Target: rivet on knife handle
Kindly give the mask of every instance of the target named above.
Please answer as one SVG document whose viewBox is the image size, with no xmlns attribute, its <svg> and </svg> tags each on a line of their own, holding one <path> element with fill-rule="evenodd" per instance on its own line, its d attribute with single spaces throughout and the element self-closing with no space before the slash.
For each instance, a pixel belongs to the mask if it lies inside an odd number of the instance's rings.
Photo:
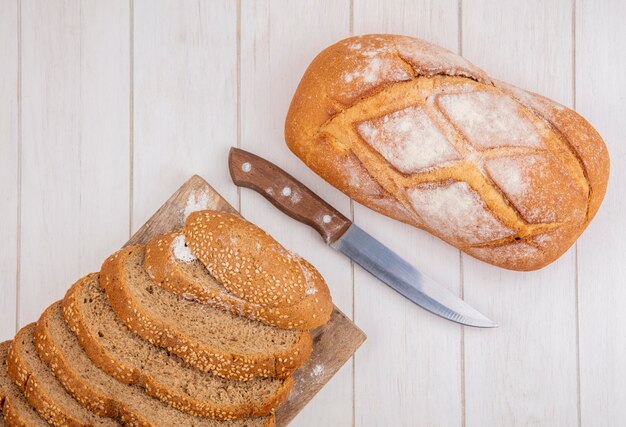
<svg viewBox="0 0 626 427">
<path fill-rule="evenodd" d="M 351 225 L 350 220 L 340 213 L 305 186 L 293 177 L 275 165 L 249 152 L 231 147 L 229 155 L 229 170 L 234 183 L 239 186 L 250 188 L 261 194 L 284 213 L 297 220 L 309 225 L 319 232 L 319 233 L 328 244 L 335 242 Z"/>
</svg>

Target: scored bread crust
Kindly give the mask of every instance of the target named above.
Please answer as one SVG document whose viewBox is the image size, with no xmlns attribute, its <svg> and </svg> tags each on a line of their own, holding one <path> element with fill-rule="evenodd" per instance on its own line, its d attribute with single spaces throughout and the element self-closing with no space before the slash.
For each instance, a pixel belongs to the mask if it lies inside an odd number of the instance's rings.
<svg viewBox="0 0 626 427">
<path fill-rule="evenodd" d="M 68 426 L 73 427 L 88 427 L 92 423 L 83 421 L 66 410 L 56 401 L 54 397 L 49 395 L 45 386 L 37 375 L 21 357 L 19 348 L 22 340 L 32 339 L 32 328 L 34 328 L 34 324 L 29 324 L 24 327 L 17 333 L 7 354 L 7 368 L 9 375 L 23 392 L 30 404 L 42 418 L 52 425 L 60 427 Z M 110 425 L 119 425 L 112 420 L 103 420 L 104 425 L 110 421 Z"/>
<path fill-rule="evenodd" d="M 183 271 L 185 261 L 177 259 L 172 248 L 176 239 L 184 238 L 183 231 L 176 231 L 153 239 L 146 247 L 145 268 L 153 280 L 169 291 L 185 297 L 189 297 L 217 308 L 280 328 L 289 329 L 309 330 L 324 325 L 329 320 L 333 307 L 331 296 L 328 287 L 316 269 L 303 259 L 296 260 L 307 273 L 306 279 L 309 283 L 309 291 L 304 292 L 302 298 L 288 306 L 275 307 L 259 304 L 245 299 L 231 293 L 211 276 L 209 271 L 198 261 L 191 261 L 201 265 L 202 273 L 206 273 L 206 279 L 215 281 L 216 288 L 206 288 L 199 280 L 195 280 Z M 255 240 L 254 235 L 249 238 Z"/>
<path fill-rule="evenodd" d="M 100 271 L 100 284 L 105 290 L 112 308 L 127 327 L 150 342 L 165 348 L 178 356 L 195 368 L 227 378 L 244 381 L 258 376 L 284 378 L 289 376 L 309 358 L 312 350 L 312 338 L 308 332 L 302 331 L 294 345 L 287 349 L 266 354 L 235 354 L 215 347 L 191 337 L 173 325 L 153 317 L 146 313 L 134 298 L 127 286 L 124 276 L 124 266 L 129 256 L 135 251 L 145 251 L 145 245 L 135 245 L 120 250 L 105 260 Z"/>
<path fill-rule="evenodd" d="M 58 348 L 47 326 L 49 318 L 55 310 L 59 310 L 61 302 L 57 302 L 46 310 L 37 322 L 34 339 L 37 352 L 44 362 L 50 366 L 57 378 L 74 398 L 84 406 L 96 414 L 102 416 L 121 420 L 124 425 L 138 427 L 158 427 L 141 413 L 128 407 L 123 400 L 123 395 L 118 396 L 103 393 L 84 379 L 76 369 L 72 368 L 72 361 L 67 359 Z M 207 419 L 206 422 L 228 426 L 230 421 L 215 421 Z M 269 415 L 265 425 L 273 425 L 273 415 Z M 197 419 L 199 425 L 204 425 L 202 419 Z M 112 382 L 117 380 L 112 378 Z"/>
<path fill-rule="evenodd" d="M 290 149 L 320 176 L 358 202 L 383 214 L 430 232 L 467 253 L 488 263 L 513 270 L 534 270 L 553 262 L 572 245 L 595 215 L 606 192 L 609 170 L 608 152 L 599 134 L 576 112 L 548 99 L 491 79 L 483 71 L 449 51 L 421 40 L 398 35 L 365 35 L 342 40 L 321 52 L 308 67 L 293 98 L 285 123 L 285 138 Z M 512 135 L 519 131 L 535 137 L 514 141 Z M 488 166 L 498 161 L 501 165 L 499 178 Z M 497 114 L 504 105 L 516 114 Z M 478 238 L 464 238 L 477 231 L 484 233 Z M 422 143 L 437 154 L 424 152 Z M 511 165 L 521 172 L 516 177 Z"/>
<path fill-rule="evenodd" d="M 212 401 L 201 400 L 175 389 L 169 388 L 147 371 L 138 369 L 126 363 L 108 351 L 98 340 L 78 307 L 79 290 L 84 284 L 97 279 L 98 273 L 92 273 L 77 281 L 68 291 L 62 303 L 63 315 L 70 328 L 76 335 L 86 353 L 95 365 L 124 384 L 135 385 L 143 387 L 148 395 L 157 398 L 178 409 L 193 415 L 221 420 L 261 416 L 269 414 L 282 402 L 286 400 L 293 386 L 293 377 L 286 378 L 278 391 L 266 400 L 262 402 L 243 405 L 232 405 L 218 404 Z"/>
</svg>

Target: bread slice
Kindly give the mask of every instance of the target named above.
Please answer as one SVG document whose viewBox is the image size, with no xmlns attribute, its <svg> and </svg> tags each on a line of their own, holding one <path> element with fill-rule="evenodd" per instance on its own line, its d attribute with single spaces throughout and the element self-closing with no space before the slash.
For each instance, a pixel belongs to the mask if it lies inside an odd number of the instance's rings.
<svg viewBox="0 0 626 427">
<path fill-rule="evenodd" d="M 56 303 L 45 311 L 38 322 L 35 337 L 35 342 L 38 353 L 50 365 L 61 382 L 79 402 L 100 415 L 119 418 L 125 425 L 144 426 L 202 426 L 221 427 L 260 426 L 274 425 L 273 415 L 260 418 L 250 418 L 233 421 L 221 421 L 189 415 L 145 394 L 141 388 L 124 384 L 116 380 L 94 365 L 82 349 L 78 340 L 64 320 L 60 303 Z M 145 361 L 146 365 L 151 363 L 150 359 Z"/>
<path fill-rule="evenodd" d="M 310 330 L 326 323 L 333 308 L 332 301 L 328 287 L 316 269 L 303 259 L 293 257 L 294 261 L 301 269 L 307 284 L 306 290 L 301 293 L 301 297 L 291 305 L 277 307 L 256 303 L 234 293 L 215 279 L 200 260 L 198 260 L 185 243 L 185 236 L 182 230 L 155 238 L 146 246 L 145 268 L 152 279 L 168 290 L 189 299 L 194 299 L 220 309 L 274 326 L 285 329 Z M 213 266 L 215 272 L 220 266 Z M 197 239 L 200 233 L 194 233 Z M 252 235 L 251 239 L 256 240 Z"/>
<path fill-rule="evenodd" d="M 263 230 L 235 214 L 206 210 L 191 213 L 187 218 L 184 230 L 185 240 L 192 253 L 198 258 L 216 280 L 231 294 L 249 302 L 264 307 L 279 309 L 297 308 L 304 311 L 294 320 L 307 320 L 300 326 L 298 321 L 289 326 L 309 329 L 325 324 L 329 319 L 333 309 L 332 299 L 325 281 L 316 269 L 296 254 L 290 252 Z M 280 309 L 278 315 L 288 320 Z"/>
<path fill-rule="evenodd" d="M 194 369 L 166 350 L 151 344 L 126 328 L 114 313 L 103 290 L 98 283 L 98 274 L 91 274 L 78 281 L 68 292 L 63 302 L 63 314 L 68 324 L 76 334 L 85 352 L 98 367 L 125 384 L 132 384 L 144 387 L 147 393 L 183 411 L 199 416 L 220 419 L 231 419 L 267 415 L 288 397 L 293 385 L 293 376 L 286 379 L 258 378 L 243 382 L 226 379 Z"/>
<path fill-rule="evenodd" d="M 10 376 L 21 389 L 32 407 L 38 412 L 40 416 L 53 426 L 119 426 L 117 422 L 108 418 L 97 416 L 85 408 L 68 393 L 54 375 L 50 368 L 39 358 L 33 343 L 35 324 L 29 324 L 20 330 L 16 336 L 7 354 L 7 369 Z"/>
<path fill-rule="evenodd" d="M 22 392 L 14 383 L 7 370 L 7 352 L 12 342 L 8 341 L 0 344 L 0 412 L 2 416 L 0 416 L 0 426 L 5 426 L 44 427 L 49 426 L 37 413 L 32 407 Z"/>
<path fill-rule="evenodd" d="M 194 301 L 188 301 L 155 285 L 143 267 L 145 251 L 143 244 L 122 249 L 107 259 L 103 264 L 100 275 L 100 284 L 106 291 L 112 308 L 127 327 L 152 343 L 164 347 L 198 369 L 235 380 L 248 380 L 257 376 L 285 378 L 309 358 L 312 348 L 312 340 L 309 332 L 283 330 L 225 312 Z"/>
</svg>

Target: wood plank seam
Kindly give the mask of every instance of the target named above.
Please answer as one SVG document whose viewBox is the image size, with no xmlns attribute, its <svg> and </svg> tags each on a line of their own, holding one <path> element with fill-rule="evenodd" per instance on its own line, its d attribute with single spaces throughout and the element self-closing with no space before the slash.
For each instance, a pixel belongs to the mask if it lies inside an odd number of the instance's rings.
<svg viewBox="0 0 626 427">
<path fill-rule="evenodd" d="M 134 0 L 129 0 L 129 205 L 128 228 L 128 237 L 130 238 L 133 233 L 134 190 L 134 109 Z"/>
<path fill-rule="evenodd" d="M 575 311 L 576 317 L 575 321 L 576 337 L 576 382 L 577 404 L 577 417 L 578 427 L 582 427 L 581 388 L 580 359 L 580 306 L 579 269 L 579 249 L 577 240 L 574 245 L 575 281 Z M 572 30 L 572 59 L 571 63 L 572 69 L 572 108 L 576 111 L 576 87 L 577 83 L 576 78 L 576 46 L 577 42 L 576 33 L 576 0 L 571 0 L 572 18 L 571 24 Z"/>
<path fill-rule="evenodd" d="M 236 30 L 236 60 L 237 64 L 236 71 L 237 96 L 236 107 L 236 147 L 241 149 L 241 0 L 237 0 L 236 11 L 237 15 Z M 241 188 L 237 186 L 237 209 L 241 214 Z"/>
<path fill-rule="evenodd" d="M 17 87 L 17 103 L 18 107 L 17 116 L 17 141 L 18 145 L 17 150 L 17 204 L 16 208 L 17 212 L 16 237 L 16 280 L 15 285 L 16 289 L 15 298 L 15 332 L 17 333 L 19 329 L 19 325 L 21 278 L 21 236 L 22 226 L 21 222 L 22 206 L 22 100 L 22 22 L 21 1 L 18 0 L 17 9 L 17 44 L 18 64 Z"/>
<path fill-rule="evenodd" d="M 460 383 L 461 427 L 466 427 L 467 422 L 466 411 L 466 382 L 465 349 L 465 327 L 460 325 L 460 354 L 461 374 Z M 458 45 L 457 47 L 459 56 L 463 56 L 463 0 L 458 0 L 458 12 L 457 16 L 458 24 Z M 464 266 L 463 262 L 465 254 L 460 250 L 458 251 L 459 265 L 459 295 L 461 299 L 465 299 L 464 282 Z"/>
<path fill-rule="evenodd" d="M 356 427 L 356 353 L 354 353 L 351 358 L 352 378 L 351 377 L 352 387 L 352 425 Z M 356 323 L 355 291 L 355 265 L 354 261 L 350 260 L 350 274 L 352 290 L 352 310 L 351 315 L 352 321 Z M 354 0 L 349 0 L 349 21 L 348 26 L 350 36 L 354 36 Z M 354 223 L 354 201 L 350 198 L 349 202 L 350 212 L 350 220 Z"/>
</svg>

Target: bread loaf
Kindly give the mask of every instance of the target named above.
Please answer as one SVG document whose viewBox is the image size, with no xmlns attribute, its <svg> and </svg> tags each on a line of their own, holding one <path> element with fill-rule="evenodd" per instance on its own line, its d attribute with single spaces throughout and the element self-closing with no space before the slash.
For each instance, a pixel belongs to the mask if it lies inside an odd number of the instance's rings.
<svg viewBox="0 0 626 427">
<path fill-rule="evenodd" d="M 321 52 L 307 69 L 292 100 L 285 126 L 286 141 L 291 150 L 319 175 L 355 200 L 383 214 L 428 231 L 476 258 L 501 267 L 517 270 L 534 270 L 553 262 L 572 245 L 597 212 L 606 190 L 609 171 L 609 158 L 605 145 L 596 131 L 576 112 L 548 99 L 492 79 L 480 69 L 449 51 L 421 40 L 398 35 L 366 35 L 343 40 Z"/>
</svg>

